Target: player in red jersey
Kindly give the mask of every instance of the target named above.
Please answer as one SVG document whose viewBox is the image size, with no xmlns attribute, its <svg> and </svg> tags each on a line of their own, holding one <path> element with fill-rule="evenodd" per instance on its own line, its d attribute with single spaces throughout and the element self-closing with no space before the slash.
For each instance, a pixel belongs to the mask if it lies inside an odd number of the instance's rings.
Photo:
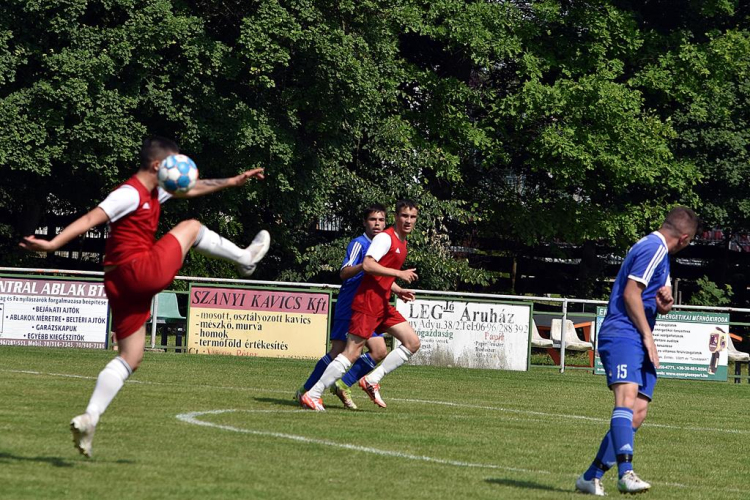
<svg viewBox="0 0 750 500">
<path fill-rule="evenodd" d="M 152 298 L 171 283 L 181 266 L 187 252 L 192 248 L 205 255 L 234 262 L 242 275 L 249 276 L 270 247 L 269 232 L 261 231 L 247 248 L 243 249 L 224 239 L 195 220 L 182 221 L 158 241 L 155 236 L 160 214 L 160 205 L 173 196 L 158 186 L 157 174 L 160 162 L 169 155 L 179 153 L 179 147 L 171 140 L 155 137 L 145 140 L 140 152 L 141 165 L 137 172 L 95 208 L 69 225 L 58 235 L 49 241 L 27 236 L 19 245 L 30 251 L 53 252 L 97 225 L 109 222 L 110 230 L 105 246 L 104 283 L 112 314 L 112 325 L 118 342 L 119 356 L 109 362 L 99 375 L 96 385 L 85 413 L 74 418 L 70 425 L 76 447 L 87 457 L 91 457 L 94 432 L 100 416 L 142 361 L 145 344 L 145 324 L 149 317 Z M 246 171 L 232 178 L 199 180 L 189 192 L 174 197 L 190 198 L 204 195 L 229 187 L 245 185 L 250 178 L 263 179 L 263 168 Z"/>
<path fill-rule="evenodd" d="M 399 200 L 396 205 L 395 225 L 375 236 L 366 254 L 363 264 L 365 276 L 353 299 L 352 308 L 353 312 L 345 349 L 329 365 L 317 383 L 300 400 L 304 407 L 317 411 L 325 411 L 321 398 L 324 391 L 345 374 L 360 355 L 366 341 L 374 332 L 379 333 L 387 332 L 399 340 L 401 345 L 389 353 L 378 367 L 359 381 L 359 385 L 377 406 L 387 407 L 379 393 L 379 383 L 384 376 L 408 361 L 420 347 L 420 339 L 410 324 L 389 302 L 393 292 L 404 301 L 414 300 L 414 292 L 400 288 L 395 282 L 398 277 L 409 284 L 418 278 L 415 269 L 400 270 L 407 257 L 406 238 L 414 228 L 418 213 L 416 205 L 410 200 Z"/>
</svg>

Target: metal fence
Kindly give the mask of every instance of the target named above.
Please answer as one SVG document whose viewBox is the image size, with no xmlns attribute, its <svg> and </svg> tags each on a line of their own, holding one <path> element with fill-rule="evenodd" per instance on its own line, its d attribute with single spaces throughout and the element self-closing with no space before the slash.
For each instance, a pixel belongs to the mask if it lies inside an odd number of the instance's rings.
<svg viewBox="0 0 750 500">
<path fill-rule="evenodd" d="M 568 318 L 589 318 L 594 322 L 596 318 L 596 306 L 607 306 L 607 301 L 556 297 L 507 295 L 501 294 L 440 291 L 414 289 L 416 296 L 434 296 L 442 298 L 450 297 L 463 300 L 482 299 L 532 302 L 534 306 L 534 314 L 543 313 L 560 316 L 564 330 Z M 176 276 L 174 280 L 195 283 L 231 284 L 256 287 L 281 289 L 288 288 L 305 288 L 313 290 L 338 290 L 341 285 L 313 283 L 266 281 L 241 279 Z M 688 305 L 675 304 L 673 309 L 721 312 L 730 314 L 729 326 L 744 329 L 750 326 L 750 308 L 692 306 Z M 99 271 L 88 271 L 0 267 L 0 273 L 52 276 L 79 276 L 102 277 L 104 273 Z M 559 371 L 564 374 L 566 368 L 566 335 L 561 335 Z M 151 321 L 151 348 L 165 348 L 169 346 L 156 344 L 157 322 Z M 155 296 L 152 307 L 152 318 L 158 317 L 158 301 Z M 741 378 L 750 380 L 750 374 Z M 595 346 L 595 338 L 591 339 Z M 592 367 L 584 367 L 591 371 Z M 176 291 L 183 294 L 188 292 Z M 737 316 L 744 320 L 739 320 Z"/>
</svg>

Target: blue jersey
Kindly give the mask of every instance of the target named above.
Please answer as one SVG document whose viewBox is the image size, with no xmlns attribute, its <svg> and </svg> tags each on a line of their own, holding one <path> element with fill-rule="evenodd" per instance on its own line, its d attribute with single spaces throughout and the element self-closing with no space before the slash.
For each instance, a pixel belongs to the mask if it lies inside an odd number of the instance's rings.
<svg viewBox="0 0 750 500">
<path fill-rule="evenodd" d="M 351 317 L 352 313 L 351 307 L 354 296 L 364 276 L 364 272 L 361 272 L 356 275 L 344 281 L 339 292 L 336 304 L 334 319 L 347 319 Z M 366 234 L 363 234 L 349 242 L 346 254 L 341 269 L 351 266 L 355 266 L 362 263 L 372 240 L 368 238 Z"/>
<path fill-rule="evenodd" d="M 609 301 L 607 314 L 603 322 L 599 333 L 600 337 L 616 336 L 641 341 L 641 336 L 627 313 L 623 295 L 627 282 L 631 279 L 643 284 L 645 288 L 642 293 L 642 299 L 647 320 L 653 330 L 656 320 L 657 311 L 656 300 L 657 291 L 663 286 L 670 286 L 668 249 L 664 237 L 658 232 L 653 232 L 640 240 L 630 249 L 618 273 Z"/>
</svg>

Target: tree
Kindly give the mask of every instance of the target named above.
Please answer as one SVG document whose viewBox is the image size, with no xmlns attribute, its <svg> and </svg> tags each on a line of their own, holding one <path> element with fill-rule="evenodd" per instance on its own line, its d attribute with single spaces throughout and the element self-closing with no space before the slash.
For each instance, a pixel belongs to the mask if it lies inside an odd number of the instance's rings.
<svg viewBox="0 0 750 500">
<path fill-rule="evenodd" d="M 412 197 L 420 206 L 420 221 L 411 239 L 409 264 L 419 267 L 421 288 L 468 289 L 487 286 L 499 276 L 454 257 L 454 248 L 476 247 L 485 254 L 519 258 L 537 253 L 569 258 L 566 246 L 583 247 L 577 279 L 566 281 L 563 292 L 582 295 L 598 294 L 605 267 L 597 251 L 620 253 L 640 235 L 656 226 L 670 207 L 678 203 L 696 206 L 710 221 L 744 231 L 750 221 L 746 200 L 748 69 L 747 7 L 722 0 L 691 2 L 680 10 L 670 1 L 467 2 L 462 0 L 288 0 L 147 2 L 76 0 L 62 4 L 16 1 L 0 13 L 0 171 L 9 182 L 0 187 L 0 233 L 14 240 L 36 227 L 46 212 L 81 212 L 130 174 L 141 137 L 153 133 L 174 137 L 196 161 L 204 177 L 226 177 L 248 167 L 265 166 L 269 178 L 250 189 L 223 192 L 221 196 L 165 205 L 165 226 L 192 215 L 236 241 L 249 241 L 260 227 L 270 228 L 274 242 L 258 278 L 317 281 L 333 281 L 347 239 L 357 233 L 359 208 L 376 201 L 392 206 L 397 198 Z M 231 267 L 190 255 L 185 274 L 232 275 Z M 341 222 L 339 232 L 317 230 L 322 218 Z"/>
</svg>

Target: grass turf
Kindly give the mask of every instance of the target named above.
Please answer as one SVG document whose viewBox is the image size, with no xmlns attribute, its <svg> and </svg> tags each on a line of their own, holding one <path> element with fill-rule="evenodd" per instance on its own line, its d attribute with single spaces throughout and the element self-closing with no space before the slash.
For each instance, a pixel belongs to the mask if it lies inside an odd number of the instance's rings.
<svg viewBox="0 0 750 500">
<path fill-rule="evenodd" d="M 428 499 L 512 499 L 581 498 L 573 492 L 574 478 L 588 466 L 608 425 L 613 400 L 602 378 L 580 370 L 560 374 L 550 368 L 519 372 L 405 366 L 385 379 L 382 392 L 389 408 L 377 409 L 357 387 L 352 390 L 360 411 L 346 411 L 334 396 L 326 394 L 327 413 L 301 412 L 290 398 L 315 363 L 307 361 L 183 355 L 171 353 L 146 353 L 143 366 L 116 398 L 98 425 L 93 459 L 87 460 L 73 449 L 68 428 L 70 418 L 84 410 L 98 373 L 114 354 L 106 351 L 0 347 L 0 499 L 104 498 L 173 499 L 389 498 Z M 750 423 L 750 384 L 661 380 L 647 421 L 636 437 L 635 468 L 653 487 L 648 499 L 748 498 Z M 610 495 L 617 495 L 613 470 L 603 480 Z"/>
</svg>

